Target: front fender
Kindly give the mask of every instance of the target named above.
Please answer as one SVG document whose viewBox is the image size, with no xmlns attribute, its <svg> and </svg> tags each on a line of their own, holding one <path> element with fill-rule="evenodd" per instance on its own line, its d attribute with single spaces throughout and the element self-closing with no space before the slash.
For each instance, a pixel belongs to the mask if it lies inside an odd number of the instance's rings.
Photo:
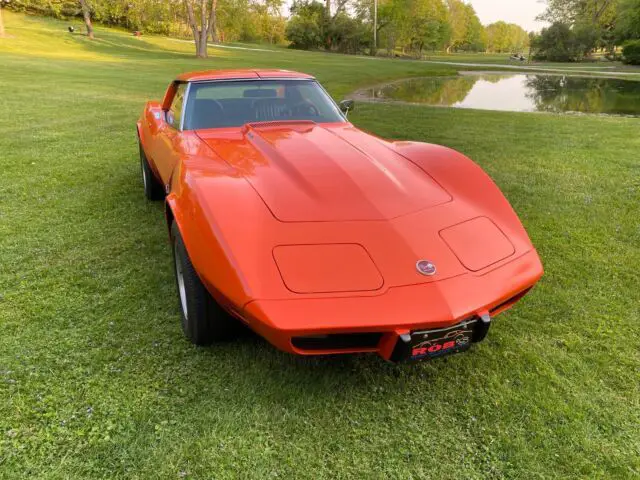
<svg viewBox="0 0 640 480">
<path fill-rule="evenodd" d="M 519 238 L 526 242 L 532 248 L 529 238 L 516 213 L 499 188 L 491 178 L 480 166 L 464 155 L 454 150 L 443 146 L 414 142 L 392 142 L 392 146 L 398 153 L 414 163 L 430 175 L 459 202 L 464 202 L 473 207 L 478 216 L 486 216 L 496 222 L 502 230 L 511 237 Z"/>
<path fill-rule="evenodd" d="M 175 222 L 180 233 L 192 263 L 202 282 L 219 303 L 232 311 L 236 305 L 240 309 L 250 298 L 248 288 L 243 278 L 230 245 L 214 213 L 208 206 L 212 190 L 215 191 L 215 178 L 209 171 L 204 178 L 204 172 L 183 167 L 185 162 L 180 162 L 173 175 L 171 192 L 166 198 L 167 218 Z M 218 180 L 222 181 L 225 177 L 221 176 Z"/>
</svg>

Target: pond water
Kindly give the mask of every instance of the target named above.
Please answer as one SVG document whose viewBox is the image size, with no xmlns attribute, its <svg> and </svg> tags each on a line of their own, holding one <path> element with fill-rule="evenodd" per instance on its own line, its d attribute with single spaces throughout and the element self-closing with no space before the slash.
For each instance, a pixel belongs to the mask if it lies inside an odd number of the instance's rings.
<svg viewBox="0 0 640 480">
<path fill-rule="evenodd" d="M 458 108 L 528 112 L 546 112 L 561 113 L 570 112 L 640 116 L 640 82 L 616 79 L 540 74 L 476 74 L 467 73 L 456 77 L 437 77 L 409 79 L 359 91 L 357 98 L 407 102 Z"/>
</svg>

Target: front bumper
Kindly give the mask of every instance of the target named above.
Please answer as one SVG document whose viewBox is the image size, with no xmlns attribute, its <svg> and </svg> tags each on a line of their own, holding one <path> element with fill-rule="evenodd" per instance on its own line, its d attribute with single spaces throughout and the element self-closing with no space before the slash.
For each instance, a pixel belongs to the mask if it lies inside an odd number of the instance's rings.
<svg viewBox="0 0 640 480">
<path fill-rule="evenodd" d="M 527 293 L 542 276 L 543 270 L 540 260 L 534 249 L 520 257 L 498 268 L 479 274 L 467 274 L 432 283 L 390 288 L 380 295 L 339 297 L 308 297 L 292 300 L 254 300 L 245 306 L 243 316 L 252 328 L 281 350 L 302 355 L 311 355 L 368 352 L 376 352 L 388 360 L 395 359 L 394 352 L 403 345 L 412 332 L 448 327 L 469 318 L 493 317 L 511 307 Z M 333 335 L 343 337 L 356 334 L 361 336 L 368 335 L 369 343 L 360 345 L 346 343 L 344 348 L 337 348 L 335 344 L 329 343 L 327 348 L 299 348 L 294 339 Z"/>
</svg>

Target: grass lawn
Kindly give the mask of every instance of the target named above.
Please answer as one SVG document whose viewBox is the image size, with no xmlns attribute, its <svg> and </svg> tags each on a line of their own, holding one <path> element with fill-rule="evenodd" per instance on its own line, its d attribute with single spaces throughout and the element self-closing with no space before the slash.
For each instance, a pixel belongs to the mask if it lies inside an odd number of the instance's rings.
<svg viewBox="0 0 640 480">
<path fill-rule="evenodd" d="M 182 336 L 162 206 L 143 199 L 133 124 L 147 99 L 159 97 L 175 73 L 191 69 L 241 67 L 283 67 L 314 73 L 337 99 L 356 88 L 393 78 L 451 72 L 434 65 L 285 51 L 272 53 L 216 48 L 208 61 L 194 60 L 189 44 L 98 29 L 95 43 L 65 32 L 65 23 L 6 13 L 7 30 L 14 37 L 0 42 L 0 479 L 301 478 L 428 478 L 447 479 L 638 478 L 640 474 L 640 156 L 640 119 L 517 114 L 389 105 L 359 105 L 352 116 L 354 124 L 383 136 L 443 143 L 470 155 L 494 177 L 521 216 L 545 263 L 546 275 L 538 288 L 512 311 L 498 318 L 487 340 L 466 354 L 431 363 L 393 366 L 373 356 L 306 359 L 282 354 L 254 335 L 207 349 L 192 347 Z"/>
</svg>

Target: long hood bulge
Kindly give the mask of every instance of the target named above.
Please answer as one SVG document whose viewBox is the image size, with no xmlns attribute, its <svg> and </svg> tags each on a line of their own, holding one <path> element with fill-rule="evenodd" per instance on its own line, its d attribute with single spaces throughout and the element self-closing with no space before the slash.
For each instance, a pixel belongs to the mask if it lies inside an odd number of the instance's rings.
<svg viewBox="0 0 640 480">
<path fill-rule="evenodd" d="M 276 218 L 284 222 L 321 222 L 386 220 L 395 218 L 451 201 L 451 196 L 429 175 L 410 161 L 388 148 L 378 140 L 352 127 L 323 126 L 304 122 L 296 123 L 284 122 L 247 125 L 237 136 L 221 138 L 207 132 L 197 132 L 211 148 L 245 176 Z M 348 130 L 350 142 L 340 135 Z"/>
</svg>

